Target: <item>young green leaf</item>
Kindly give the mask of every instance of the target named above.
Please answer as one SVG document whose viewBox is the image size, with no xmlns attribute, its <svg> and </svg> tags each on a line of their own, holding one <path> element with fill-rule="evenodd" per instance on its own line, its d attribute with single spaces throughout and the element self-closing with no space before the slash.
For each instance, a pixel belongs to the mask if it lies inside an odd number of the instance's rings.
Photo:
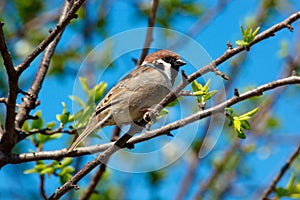
<svg viewBox="0 0 300 200">
<path fill-rule="evenodd" d="M 35 115 L 36 117 L 37 115 L 38 119 L 33 120 L 31 125 L 31 129 L 42 129 L 44 121 L 43 121 L 42 117 L 42 113 L 40 110 L 36 112 Z"/>
<path fill-rule="evenodd" d="M 88 83 L 87 78 L 81 77 L 79 77 L 79 79 L 81 86 L 86 93 L 90 92 L 89 91 Z"/>
<path fill-rule="evenodd" d="M 202 88 L 202 85 L 195 80 L 192 82 L 192 88 L 194 92 L 200 91 L 204 90 Z"/>
</svg>

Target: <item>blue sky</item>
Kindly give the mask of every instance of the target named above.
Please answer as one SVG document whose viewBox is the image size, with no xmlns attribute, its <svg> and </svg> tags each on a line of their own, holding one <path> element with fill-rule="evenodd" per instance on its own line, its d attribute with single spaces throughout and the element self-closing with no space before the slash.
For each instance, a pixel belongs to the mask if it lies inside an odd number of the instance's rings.
<svg viewBox="0 0 300 200">
<path fill-rule="evenodd" d="M 236 40 L 241 39 L 240 25 L 245 23 L 244 19 L 250 16 L 255 12 L 260 1 L 256 0 L 243 1 L 233 0 L 228 5 L 200 34 L 193 38 L 203 49 L 204 58 L 196 60 L 202 65 L 209 61 L 218 57 L 227 49 L 226 42 L 230 41 L 234 46 Z M 246 86 L 257 86 L 266 82 L 276 80 L 283 67 L 283 63 L 278 54 L 281 42 L 287 40 L 289 45 L 293 45 L 292 41 L 299 32 L 299 21 L 295 26 L 295 32 L 291 33 L 287 30 L 282 30 L 274 37 L 264 41 L 252 47 L 247 61 L 234 85 L 242 91 Z M 68 109 L 72 110 L 72 103 L 68 96 L 73 94 L 75 81 L 73 76 L 65 76 L 63 80 L 59 77 L 47 77 L 40 94 L 41 104 L 37 109 L 43 109 L 44 121 L 56 121 L 55 115 L 62 110 L 61 102 L 66 102 Z M 246 158 L 254 176 L 247 181 L 254 186 L 254 194 L 269 184 L 297 143 L 281 145 L 282 148 L 276 148 L 266 158 L 262 158 L 255 152 Z M 285 99 L 278 101 L 274 115 L 280 118 L 281 127 L 271 134 L 288 135 L 300 134 L 298 126 L 300 107 L 295 87 L 291 87 L 284 95 Z M 117 34 L 137 28 L 144 28 L 147 24 L 146 20 L 135 19 L 132 5 L 121 1 L 113 1 L 110 8 L 109 21 L 109 36 L 112 37 Z M 133 174 L 112 170 L 112 180 L 115 184 L 127 182 L 128 191 L 126 199 L 147 198 L 153 197 L 147 187 L 146 174 Z M 186 156 L 183 156 L 167 168 L 169 174 L 163 182 L 157 193 L 158 196 L 172 199 L 176 193 L 169 191 L 176 191 L 187 166 Z M 131 69 L 127 63 L 133 68 L 132 57 L 138 58 L 141 52 L 137 50 L 118 58 L 115 67 L 107 70 L 99 81 L 105 81 L 111 87 Z M 37 190 L 38 181 L 36 174 L 28 175 L 22 175 L 33 181 L 31 185 L 35 185 L 34 189 L 25 185 L 27 180 L 16 181 L 10 178 L 11 173 L 22 174 L 22 169 L 18 166 L 8 165 L 1 170 L 1 176 L 12 183 L 10 185 L 1 181 L 0 185 L 4 192 L 9 190 L 12 184 L 18 189 L 28 187 L 28 191 Z M 172 29 L 184 34 L 197 19 L 188 17 L 178 16 L 172 24 Z M 300 8 L 299 2 L 295 0 L 292 7 L 283 12 L 277 12 L 274 18 L 268 20 L 263 30 L 282 20 L 292 13 Z M 67 29 L 58 48 L 74 42 L 84 46 L 84 41 L 79 38 L 71 30 Z M 46 150 L 63 148 L 68 145 L 66 141 L 68 137 L 64 136 L 62 143 L 52 142 L 45 146 Z M 226 147 L 223 140 L 219 140 L 212 152 L 204 161 L 208 160 Z M 49 195 L 59 185 L 58 181 L 52 177 L 47 182 L 46 188 Z M 190 52 L 188 47 L 180 52 L 186 58 L 200 55 L 197 51 Z M 189 64 L 185 70 L 189 74 L 202 66 L 192 66 L 192 61 L 188 60 Z M 95 48 L 106 39 L 95 36 L 92 42 Z M 243 193 L 236 196 L 230 196 L 225 199 L 255 198 Z M 205 166 L 199 170 L 197 180 L 206 174 L 207 170 Z M 26 73 L 28 76 L 36 70 L 38 59 Z M 70 63 L 72 69 L 79 70 L 82 63 Z M 228 63 L 220 65 L 219 69 L 225 72 L 229 69 Z M 137 151 L 143 149 L 148 143 L 137 144 Z M 256 143 L 255 139 L 250 136 L 244 143 Z M 53 8 L 61 7 L 60 1 L 54 1 Z M 190 192 L 197 190 L 197 181 Z M 127 43 L 134 43 L 139 40 L 128 40 Z M 184 100 L 188 104 L 193 103 L 193 100 Z M 170 138 L 156 139 L 164 142 Z M 104 132 L 110 132 L 112 128 L 106 128 Z M 34 165 L 31 163 L 26 165 L 25 169 Z M 91 156 L 83 159 L 87 161 L 94 157 Z M 174 120 L 179 116 L 175 115 L 174 119 L 170 116 L 169 120 Z M 237 183 L 242 184 L 244 180 L 237 180 Z M 75 27 L 77 22 L 75 19 L 72 23 Z M 240 110 L 241 114 L 249 110 Z M 158 38 L 153 44 L 157 45 Z M 126 48 L 130 44 L 123 44 Z M 79 59 L 84 62 L 85 57 Z M 212 1 L 206 4 L 216 3 Z M 138 37 L 144 38 L 142 34 Z M 192 127 L 188 127 L 184 132 Z M 172 111 L 176 113 L 176 109 Z M 35 147 L 27 145 L 31 148 Z"/>
</svg>

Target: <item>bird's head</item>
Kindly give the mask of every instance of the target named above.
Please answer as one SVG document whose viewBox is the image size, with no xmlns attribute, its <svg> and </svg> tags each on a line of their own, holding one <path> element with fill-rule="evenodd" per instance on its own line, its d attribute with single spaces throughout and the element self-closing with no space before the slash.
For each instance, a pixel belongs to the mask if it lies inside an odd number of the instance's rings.
<svg viewBox="0 0 300 200">
<path fill-rule="evenodd" d="M 186 62 L 181 59 L 179 55 L 171 51 L 167 50 L 159 50 L 157 51 L 152 53 L 147 56 L 142 64 L 142 66 L 152 66 L 158 69 L 167 75 L 167 76 L 170 80 L 173 85 L 178 73 L 180 67 L 186 64 Z"/>
</svg>

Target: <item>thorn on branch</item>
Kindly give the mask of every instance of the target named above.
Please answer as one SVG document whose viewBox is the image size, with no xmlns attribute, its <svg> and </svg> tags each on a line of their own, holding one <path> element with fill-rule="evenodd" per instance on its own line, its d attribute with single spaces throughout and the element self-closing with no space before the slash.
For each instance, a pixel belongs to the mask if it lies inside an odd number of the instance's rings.
<svg viewBox="0 0 300 200">
<path fill-rule="evenodd" d="M 227 50 L 229 50 L 233 49 L 233 47 L 230 41 L 227 41 Z"/>
<path fill-rule="evenodd" d="M 167 136 L 174 137 L 173 133 L 172 135 L 170 131 L 169 131 L 165 133 Z"/>
<path fill-rule="evenodd" d="M 36 120 L 40 118 L 36 115 L 34 116 L 32 116 L 32 115 L 28 115 L 28 118 L 26 119 Z"/>
<path fill-rule="evenodd" d="M 74 184 L 73 184 L 70 186 L 76 190 L 79 190 L 80 188 L 78 185 Z"/>
<path fill-rule="evenodd" d="M 237 88 L 234 88 L 234 96 L 239 97 L 239 95 L 240 97 L 239 92 Z"/>
<path fill-rule="evenodd" d="M 138 61 L 136 58 L 131 58 L 131 60 L 135 63 L 133 64 L 137 65 Z"/>
<path fill-rule="evenodd" d="M 294 30 L 294 29 L 290 24 L 286 24 L 287 29 L 291 32 L 295 31 Z"/>
<path fill-rule="evenodd" d="M 75 13 L 73 17 L 75 19 L 79 18 L 78 17 L 78 14 Z"/>
<path fill-rule="evenodd" d="M 24 95 L 31 97 L 29 98 L 33 98 L 35 97 L 31 94 L 21 89 L 18 89 L 18 93 L 20 93 Z"/>
<path fill-rule="evenodd" d="M 187 81 L 188 77 L 185 72 L 184 70 L 181 70 L 182 79 L 185 84 L 186 82 L 187 84 L 188 80 Z"/>
<path fill-rule="evenodd" d="M 230 79 L 227 75 L 220 71 L 215 67 L 212 68 L 212 69 L 215 74 L 222 77 L 223 79 L 228 80 Z"/>
</svg>

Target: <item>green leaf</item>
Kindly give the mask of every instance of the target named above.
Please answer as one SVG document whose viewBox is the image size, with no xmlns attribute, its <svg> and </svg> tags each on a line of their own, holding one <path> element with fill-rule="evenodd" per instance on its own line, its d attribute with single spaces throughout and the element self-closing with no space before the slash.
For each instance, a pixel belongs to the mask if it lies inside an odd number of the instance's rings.
<svg viewBox="0 0 300 200">
<path fill-rule="evenodd" d="M 70 174 L 66 174 L 62 176 L 59 176 L 60 180 L 60 182 L 62 185 L 72 178 L 72 175 Z"/>
<path fill-rule="evenodd" d="M 237 133 L 240 133 L 241 131 L 241 121 L 237 120 L 234 120 L 233 123 L 234 128 Z"/>
<path fill-rule="evenodd" d="M 287 184 L 286 189 L 289 191 L 291 191 L 293 187 L 295 180 L 295 175 L 293 172 L 290 178 L 288 183 Z"/>
<path fill-rule="evenodd" d="M 195 80 L 192 82 L 192 88 L 194 92 L 201 91 L 202 91 L 202 85 Z"/>
<path fill-rule="evenodd" d="M 74 167 L 70 166 L 65 166 L 67 167 L 62 168 L 61 172 L 57 175 L 61 176 L 65 176 L 64 175 L 73 173 L 75 171 Z"/>
<path fill-rule="evenodd" d="M 197 91 L 192 93 L 194 94 L 192 95 L 197 96 L 203 96 L 201 95 L 206 94 L 202 91 Z"/>
<path fill-rule="evenodd" d="M 27 174 L 39 172 L 34 168 L 30 169 L 24 170 L 24 172 L 22 173 Z"/>
<path fill-rule="evenodd" d="M 276 194 L 279 198 L 282 197 L 286 196 L 288 193 L 288 192 L 285 188 L 281 187 L 277 187 L 275 190 Z"/>
<path fill-rule="evenodd" d="M 73 95 L 70 95 L 69 98 L 74 101 L 80 106 L 83 108 L 85 107 L 85 103 L 78 97 Z"/>
<path fill-rule="evenodd" d="M 105 92 L 107 87 L 107 83 L 103 82 L 100 82 L 99 84 L 95 86 L 94 90 L 95 94 L 95 102 L 98 102 L 103 96 Z"/>
<path fill-rule="evenodd" d="M 217 90 L 213 90 L 209 92 L 205 95 L 204 99 L 205 97 L 205 100 L 207 100 L 211 99 L 212 96 L 217 93 Z"/>
<path fill-rule="evenodd" d="M 79 77 L 79 80 L 81 84 L 81 86 L 86 93 L 88 94 L 89 90 L 88 83 L 87 79 L 83 77 Z"/>
<path fill-rule="evenodd" d="M 43 122 L 41 110 L 40 110 L 36 112 L 35 115 L 36 117 L 37 115 L 38 119 L 33 120 L 31 125 L 31 129 L 42 129 L 43 125 L 44 122 Z"/>
<path fill-rule="evenodd" d="M 23 123 L 22 130 L 27 131 L 31 130 L 29 128 L 29 121 L 27 120 Z"/>
<path fill-rule="evenodd" d="M 47 126 L 47 128 L 52 130 L 56 125 L 56 122 L 55 121 L 47 123 L 46 128 Z"/>
<path fill-rule="evenodd" d="M 259 108 L 258 107 L 240 116 L 242 119 L 244 116 L 248 116 L 251 117 L 259 111 Z"/>
<path fill-rule="evenodd" d="M 62 114 L 60 117 L 61 120 L 60 120 L 62 124 L 66 124 L 68 122 L 70 114 L 70 112 L 65 112 L 67 113 Z"/>
<path fill-rule="evenodd" d="M 239 46 L 247 46 L 250 44 L 248 42 L 241 40 L 237 40 L 235 43 Z"/>
<path fill-rule="evenodd" d="M 253 33 L 252 32 L 253 40 L 255 36 L 256 36 L 260 29 L 260 27 L 257 27 Z"/>
<path fill-rule="evenodd" d="M 244 116 L 238 116 L 234 117 L 234 120 L 239 120 L 240 121 L 247 120 L 251 118 L 252 117 L 248 116 L 242 115 Z"/>
<path fill-rule="evenodd" d="M 203 87 L 203 92 L 206 93 L 208 92 L 210 84 L 210 79 L 208 79 L 208 80 L 204 86 Z"/>
<path fill-rule="evenodd" d="M 167 115 L 169 112 L 168 110 L 164 108 L 164 109 L 161 110 L 159 114 L 159 117 L 158 115 L 156 119 L 159 119 Z"/>
<path fill-rule="evenodd" d="M 49 137 L 48 135 L 44 135 L 39 133 L 37 135 L 37 141 L 41 144 L 46 143 L 44 142 L 48 141 Z"/>
<path fill-rule="evenodd" d="M 245 130 L 250 130 L 250 126 L 249 122 L 245 120 L 246 121 L 241 121 L 241 124 L 242 128 L 247 129 Z"/>
<path fill-rule="evenodd" d="M 242 139 L 246 139 L 246 136 L 243 130 L 242 129 L 240 133 L 239 131 L 237 137 L 238 135 L 238 138 Z"/>
<path fill-rule="evenodd" d="M 60 167 L 65 167 L 69 165 L 73 162 L 73 159 L 71 158 L 67 158 L 63 159 L 63 160 L 60 165 Z"/>
<path fill-rule="evenodd" d="M 33 168 L 36 169 L 37 172 L 39 172 L 46 168 L 48 166 L 46 164 L 42 163 L 38 164 Z"/>
<path fill-rule="evenodd" d="M 242 25 L 241 24 L 240 29 L 242 33 L 242 37 L 243 36 L 245 35 L 245 31 Z"/>
<path fill-rule="evenodd" d="M 56 170 L 52 167 L 46 167 L 46 168 L 40 171 L 39 173 L 42 175 L 42 174 L 46 174 L 46 172 L 49 176 L 51 174 Z"/>
<path fill-rule="evenodd" d="M 49 138 L 49 140 L 61 138 L 63 134 L 61 133 L 55 133 L 57 134 L 53 134 L 48 136 Z"/>
</svg>

